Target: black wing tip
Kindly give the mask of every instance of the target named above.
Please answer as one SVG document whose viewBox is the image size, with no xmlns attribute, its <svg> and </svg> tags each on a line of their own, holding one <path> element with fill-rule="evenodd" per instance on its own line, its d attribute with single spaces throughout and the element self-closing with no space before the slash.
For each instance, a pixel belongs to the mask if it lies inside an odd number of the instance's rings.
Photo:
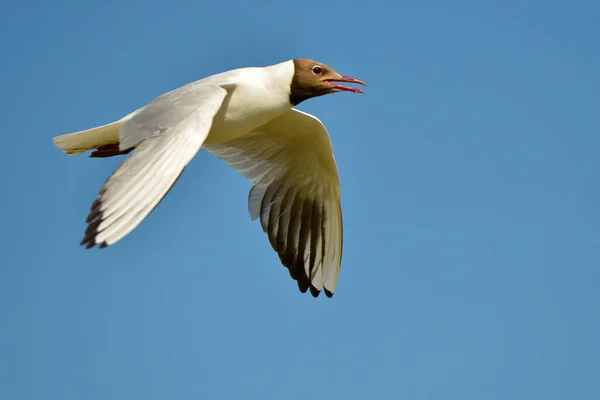
<svg viewBox="0 0 600 400">
<path fill-rule="evenodd" d="M 95 238 L 89 238 L 89 240 L 86 236 L 80 243 L 80 245 L 85 247 L 86 250 L 90 249 L 96 246 L 100 249 L 102 249 L 108 247 L 108 245 L 106 241 L 98 243 L 93 239 Z"/>
<path fill-rule="evenodd" d="M 310 281 L 307 276 L 303 264 L 295 263 L 293 258 L 286 254 L 282 252 L 279 255 L 283 266 L 288 269 L 291 278 L 297 282 L 298 288 L 301 293 L 305 293 L 309 292 L 315 298 L 319 297 L 321 290 L 316 288 Z M 327 288 L 323 288 L 325 295 L 329 298 L 333 297 L 333 292 L 328 290 Z"/>
<path fill-rule="evenodd" d="M 104 145 L 99 147 L 88 156 L 91 158 L 104 158 L 122 155 L 125 155 L 131 152 L 135 148 L 133 147 L 124 150 L 120 150 L 119 143 L 114 143 L 112 144 Z"/>
<path fill-rule="evenodd" d="M 313 298 L 318 298 L 321 292 L 321 291 L 311 284 L 310 285 L 310 292 Z M 332 298 L 334 294 L 334 292 L 332 292 L 325 288 L 323 288 L 323 292 L 324 292 L 327 298 Z M 299 287 L 301 292 L 304 293 L 306 292 L 306 289 L 302 290 L 303 288 L 298 284 Z"/>
<path fill-rule="evenodd" d="M 102 203 L 101 203 L 100 199 L 96 199 L 92 205 L 89 213 L 86 219 L 87 226 L 84 237 L 80 243 L 81 246 L 85 246 L 86 250 L 91 248 L 97 245 L 101 249 L 106 247 L 109 245 L 104 241 L 99 243 L 95 241 L 98 233 L 98 228 L 103 220 L 103 214 L 100 208 Z"/>
<path fill-rule="evenodd" d="M 311 294 L 314 298 L 316 298 L 320 295 L 321 291 L 321 290 L 318 289 L 311 284 L 310 286 L 310 290 Z M 334 294 L 334 293 L 325 288 L 323 288 L 323 292 L 324 292 L 327 298 L 332 298 Z"/>
<path fill-rule="evenodd" d="M 86 249 L 89 249 L 93 247 L 98 244 L 95 239 L 97 232 L 97 231 L 93 230 L 95 231 L 88 233 L 87 231 L 85 237 L 81 240 L 80 244 L 81 246 L 85 246 Z M 99 245 L 102 246 L 102 244 Z M 89 230 L 89 225 L 88 228 Z"/>
<path fill-rule="evenodd" d="M 316 298 L 319 296 L 321 291 L 316 288 L 311 284 L 310 287 L 310 292 L 313 297 Z"/>
<path fill-rule="evenodd" d="M 303 284 L 304 283 L 298 282 L 298 287 L 300 292 L 304 294 L 305 293 L 307 292 L 308 288 L 308 286 Z"/>
</svg>

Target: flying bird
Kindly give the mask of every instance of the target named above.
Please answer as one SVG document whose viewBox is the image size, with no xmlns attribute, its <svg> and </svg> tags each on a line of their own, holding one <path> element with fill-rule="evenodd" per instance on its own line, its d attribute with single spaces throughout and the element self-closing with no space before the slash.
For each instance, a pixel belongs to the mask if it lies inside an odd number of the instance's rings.
<svg viewBox="0 0 600 400">
<path fill-rule="evenodd" d="M 334 295 L 341 266 L 343 233 L 339 178 L 329 134 L 319 118 L 294 108 L 300 103 L 311 98 L 342 91 L 364 93 L 359 89 L 341 83 L 366 84 L 358 79 L 341 75 L 323 63 L 303 58 L 298 58 L 265 67 L 246 67 L 215 74 L 162 94 L 143 107 L 114 122 L 86 130 L 54 137 L 52 142 L 66 154 L 73 155 L 91 151 L 90 157 L 99 158 L 130 154 L 106 180 L 93 204 L 86 220 L 87 228 L 81 244 L 88 249 L 96 245 L 102 248 L 116 243 L 139 225 L 167 194 L 187 165 L 201 148 L 213 154 L 244 176 L 253 184 L 248 196 L 248 208 L 252 220 L 258 219 L 271 244 L 303 294 L 309 291 L 316 298 L 322 290 L 328 298 Z"/>
</svg>

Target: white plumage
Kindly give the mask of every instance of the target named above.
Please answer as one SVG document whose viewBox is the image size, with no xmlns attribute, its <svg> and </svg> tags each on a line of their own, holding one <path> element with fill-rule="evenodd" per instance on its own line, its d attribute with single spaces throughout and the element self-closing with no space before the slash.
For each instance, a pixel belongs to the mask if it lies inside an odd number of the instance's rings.
<svg viewBox="0 0 600 400">
<path fill-rule="evenodd" d="M 87 219 L 88 226 L 82 244 L 89 248 L 97 244 L 103 247 L 114 244 L 132 231 L 153 210 L 174 184 L 186 166 L 202 146 L 250 180 L 253 185 L 248 197 L 248 207 L 252 220 L 258 219 L 272 246 L 303 293 L 309 289 L 315 298 L 323 289 L 330 298 L 336 289 L 342 258 L 342 221 L 339 179 L 328 132 L 319 119 L 292 107 L 307 98 L 344 90 L 361 92 L 357 89 L 338 85 L 332 82 L 364 83 L 356 79 L 342 76 L 324 65 L 308 59 L 298 59 L 262 68 L 243 68 L 211 76 L 163 94 L 144 107 L 111 124 L 54 138 L 55 145 L 69 155 L 93 150 L 92 157 L 107 157 L 131 152 L 107 180 L 92 207 Z"/>
</svg>

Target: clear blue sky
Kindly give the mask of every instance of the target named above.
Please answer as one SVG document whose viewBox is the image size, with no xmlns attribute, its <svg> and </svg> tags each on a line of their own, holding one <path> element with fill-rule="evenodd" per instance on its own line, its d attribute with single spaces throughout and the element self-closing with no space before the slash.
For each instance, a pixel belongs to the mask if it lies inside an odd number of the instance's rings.
<svg viewBox="0 0 600 400">
<path fill-rule="evenodd" d="M 0 398 L 8 400 L 183 399 L 450 399 L 465 400 L 598 399 L 600 362 L 600 5 L 597 1 L 319 2 L 253 1 L 248 9 L 241 1 L 73 1 L 5 1 L 0 4 L 0 72 L 3 170 L 0 287 Z M 330 130 L 341 178 L 345 233 L 342 272 L 334 298 L 301 295 L 256 222 L 250 222 L 246 204 L 250 183 L 211 155 L 201 151 L 169 195 L 141 226 L 112 248 L 89 251 L 79 247 L 88 210 L 100 187 L 120 160 L 65 156 L 51 143 L 52 136 L 111 122 L 168 90 L 210 74 L 242 66 L 263 66 L 296 57 L 311 57 L 368 83 L 367 95 L 338 94 L 309 101 L 300 108 L 316 114 Z"/>
</svg>

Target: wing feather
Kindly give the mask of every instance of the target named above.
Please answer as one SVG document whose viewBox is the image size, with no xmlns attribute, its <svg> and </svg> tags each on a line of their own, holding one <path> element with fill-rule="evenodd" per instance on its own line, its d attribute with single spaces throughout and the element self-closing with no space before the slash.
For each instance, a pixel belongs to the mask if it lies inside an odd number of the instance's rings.
<svg viewBox="0 0 600 400">
<path fill-rule="evenodd" d="M 128 158 L 122 162 L 104 184 L 86 219 L 88 226 L 81 244 L 89 248 L 97 244 L 103 247 L 113 244 L 121 239 L 138 226 L 160 202 L 172 187 L 190 161 L 201 147 L 210 130 L 214 116 L 220 108 L 227 91 L 219 86 L 205 83 L 201 84 L 197 83 L 160 96 L 121 127 L 121 146 L 137 146 Z"/>
<path fill-rule="evenodd" d="M 300 291 L 304 293 L 310 288 L 310 293 L 316 298 L 323 289 L 328 297 L 332 296 L 336 288 L 341 264 L 342 236 L 339 178 L 332 152 L 331 142 L 327 131 L 321 122 L 312 115 L 294 109 L 240 138 L 217 144 L 204 145 L 205 149 L 214 154 L 253 183 L 248 196 L 248 209 L 252 220 L 260 218 L 261 227 L 268 237 L 270 244 L 278 254 L 283 265 L 288 268 L 291 277 L 296 280 Z"/>
</svg>

